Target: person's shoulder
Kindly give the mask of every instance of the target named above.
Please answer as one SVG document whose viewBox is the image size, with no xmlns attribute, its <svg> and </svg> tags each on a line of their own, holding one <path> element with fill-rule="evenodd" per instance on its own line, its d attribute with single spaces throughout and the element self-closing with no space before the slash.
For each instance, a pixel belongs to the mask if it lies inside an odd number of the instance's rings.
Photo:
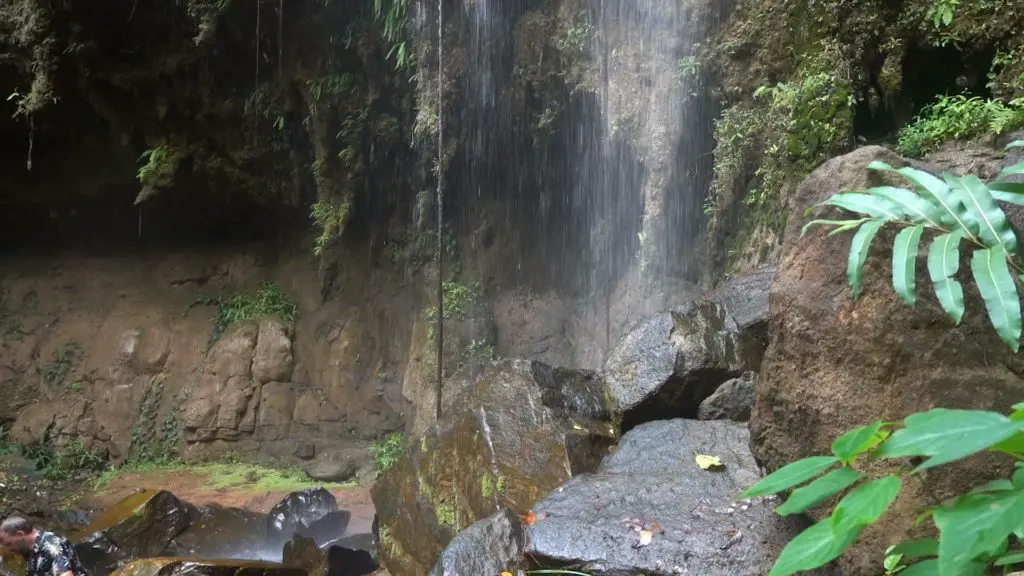
<svg viewBox="0 0 1024 576">
<path fill-rule="evenodd" d="M 46 545 L 62 547 L 66 545 L 70 545 L 70 542 L 65 538 L 53 532 L 44 531 L 40 535 L 40 541 Z"/>
</svg>

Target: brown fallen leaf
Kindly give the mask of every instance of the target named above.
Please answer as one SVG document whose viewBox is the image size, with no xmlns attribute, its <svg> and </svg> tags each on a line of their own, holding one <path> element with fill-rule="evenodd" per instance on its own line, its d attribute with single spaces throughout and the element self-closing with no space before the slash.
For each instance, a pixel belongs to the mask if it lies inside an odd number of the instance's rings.
<svg viewBox="0 0 1024 576">
<path fill-rule="evenodd" d="M 641 530 L 639 534 L 639 540 L 637 544 L 632 547 L 636 548 L 645 547 L 651 543 L 653 537 L 653 533 L 649 530 Z"/>
<path fill-rule="evenodd" d="M 526 515 L 524 520 L 527 526 L 531 526 L 535 524 L 537 520 L 536 514 L 531 510 Z"/>
</svg>

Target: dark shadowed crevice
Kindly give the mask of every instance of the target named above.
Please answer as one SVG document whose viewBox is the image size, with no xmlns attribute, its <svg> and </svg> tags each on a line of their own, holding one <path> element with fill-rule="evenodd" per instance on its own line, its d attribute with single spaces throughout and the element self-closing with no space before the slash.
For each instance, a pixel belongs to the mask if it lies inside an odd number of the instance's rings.
<svg viewBox="0 0 1024 576">
<path fill-rule="evenodd" d="M 680 418 L 693 419 L 697 417 L 699 405 L 725 382 L 740 375 L 740 371 L 708 370 L 700 370 L 690 373 L 686 378 L 673 377 L 662 387 L 658 393 L 645 400 L 632 409 L 626 411 L 622 416 L 621 429 L 623 434 L 639 425 L 654 421 Z"/>
</svg>

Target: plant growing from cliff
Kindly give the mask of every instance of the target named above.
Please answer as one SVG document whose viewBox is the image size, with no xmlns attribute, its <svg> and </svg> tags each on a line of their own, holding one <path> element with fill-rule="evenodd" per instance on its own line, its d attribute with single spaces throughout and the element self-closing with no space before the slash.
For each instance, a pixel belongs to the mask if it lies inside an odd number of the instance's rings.
<svg viewBox="0 0 1024 576">
<path fill-rule="evenodd" d="M 380 472 L 386 471 L 397 463 L 401 456 L 405 439 L 404 433 L 394 433 L 381 440 L 373 442 L 369 448 L 369 452 Z"/>
<path fill-rule="evenodd" d="M 1024 126 L 1024 98 L 1018 98 L 1007 103 L 997 99 L 986 100 L 981 98 L 957 95 L 940 97 L 936 102 L 927 107 L 909 124 L 900 130 L 896 149 L 900 154 L 917 158 L 934 151 L 944 143 L 955 140 L 972 139 L 989 133 L 999 135 Z"/>
<path fill-rule="evenodd" d="M 454 281 L 444 281 L 442 288 L 444 307 L 444 320 L 463 320 L 467 318 L 479 298 L 479 285 L 464 285 Z M 431 306 L 424 311 L 424 318 L 427 322 L 428 338 L 433 339 L 434 335 L 434 328 L 437 317 L 437 306 Z"/>
<path fill-rule="evenodd" d="M 933 0 L 933 4 L 929 10 L 929 16 L 936 28 L 952 26 L 956 10 L 960 4 L 960 0 Z"/>
<path fill-rule="evenodd" d="M 886 571 L 910 576 L 937 575 L 942 576 L 981 575 L 991 566 L 1006 567 L 1024 563 L 1024 554 L 1020 549 L 1024 540 L 1024 403 L 1015 405 L 1009 417 L 995 412 L 939 409 L 912 414 L 900 424 L 879 421 L 843 434 L 832 443 L 832 455 L 810 457 L 792 463 L 767 476 L 739 496 L 743 499 L 792 491 L 786 501 L 774 511 L 781 516 L 801 514 L 841 494 L 830 515 L 799 534 L 782 550 L 769 576 L 784 576 L 821 567 L 837 558 L 856 541 L 864 529 L 878 521 L 897 499 L 906 477 L 983 452 L 1012 457 L 1018 462 L 1010 478 L 993 481 L 923 512 L 917 522 L 931 521 L 939 532 L 939 538 L 904 542 L 888 549 Z M 911 470 L 893 470 L 908 459 L 924 460 Z M 902 560 L 916 560 L 914 564 L 899 570 Z M 884 466 L 874 466 L 884 459 Z"/>
<path fill-rule="evenodd" d="M 54 351 L 50 362 L 44 367 L 43 376 L 46 383 L 52 386 L 65 386 L 74 390 L 75 383 L 69 383 L 67 380 L 74 368 L 74 364 L 80 353 L 80 346 L 75 342 L 70 342 L 59 348 Z"/>
<path fill-rule="evenodd" d="M 396 69 L 400 69 L 410 64 L 411 51 L 407 49 L 406 30 L 409 8 L 409 0 L 374 0 L 374 14 L 377 20 L 383 26 L 382 34 L 384 38 L 390 45 L 386 58 L 395 62 Z"/>
<path fill-rule="evenodd" d="M 315 256 L 321 256 L 326 248 L 335 238 L 339 237 L 348 221 L 350 210 L 350 201 L 346 198 L 339 201 L 324 199 L 319 199 L 311 208 L 311 218 L 320 232 L 314 243 L 314 252 Z"/>
<path fill-rule="evenodd" d="M 847 270 L 848 280 L 854 299 L 860 297 L 863 268 L 872 242 L 883 225 L 890 224 L 902 229 L 895 238 L 892 253 L 892 284 L 899 297 L 910 306 L 916 305 L 915 275 L 920 242 L 927 231 L 931 241 L 927 261 L 928 270 L 938 302 L 954 322 L 959 324 L 965 311 L 963 288 L 956 276 L 960 266 L 960 245 L 965 244 L 973 249 L 970 265 L 972 276 L 984 301 L 989 318 L 998 335 L 1014 352 L 1018 351 L 1022 324 L 1017 282 L 1024 281 L 1024 267 L 1019 260 L 1018 240 L 1014 229 L 996 200 L 1024 206 L 1024 184 L 1001 179 L 1016 174 L 1024 174 L 1024 163 L 1006 168 L 997 181 L 986 184 L 973 175 L 957 176 L 946 173 L 941 179 L 926 172 L 909 167 L 896 169 L 876 160 L 868 169 L 899 174 L 914 184 L 911 189 L 888 186 L 873 187 L 863 191 L 836 194 L 821 204 L 857 214 L 858 218 L 842 220 L 813 220 L 804 226 L 803 233 L 815 225 L 831 226 L 833 234 L 856 230 L 849 253 Z"/>
<path fill-rule="evenodd" d="M 297 306 L 277 284 L 267 281 L 262 284 L 253 295 L 245 294 L 236 294 L 225 300 L 218 297 L 206 296 L 199 298 L 196 303 L 216 306 L 217 310 L 214 319 L 214 329 L 210 337 L 208 345 L 215 343 L 227 328 L 234 324 L 253 320 L 266 316 L 276 316 L 287 322 L 293 322 L 297 314 Z"/>
</svg>

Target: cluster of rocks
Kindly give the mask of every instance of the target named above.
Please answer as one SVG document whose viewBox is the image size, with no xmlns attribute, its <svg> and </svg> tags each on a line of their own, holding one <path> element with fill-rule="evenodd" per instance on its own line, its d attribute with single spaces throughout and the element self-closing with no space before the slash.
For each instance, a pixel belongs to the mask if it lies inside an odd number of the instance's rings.
<svg viewBox="0 0 1024 576">
<path fill-rule="evenodd" d="M 323 488 L 292 492 L 266 514 L 215 505 L 195 507 L 162 490 L 140 490 L 105 511 L 71 538 L 89 574 L 94 576 L 121 575 L 225 576 L 242 572 L 280 576 L 363 576 L 377 570 L 376 539 L 372 533 L 351 533 L 348 529 L 350 513 L 339 508 L 333 495 Z"/>
<path fill-rule="evenodd" d="M 782 522 L 762 502 L 733 503 L 731 499 L 761 476 L 751 452 L 745 422 L 750 416 L 768 309 L 767 290 L 752 291 L 746 278 L 733 291 L 728 283 L 715 293 L 639 322 L 610 355 L 601 372 L 554 367 L 537 361 L 509 360 L 493 363 L 477 379 L 447 382 L 443 422 L 409 441 L 402 459 L 380 477 L 372 492 L 380 524 L 381 563 L 395 576 L 495 574 L 531 565 L 572 566 L 591 574 L 762 574 L 800 522 Z M 696 454 L 718 456 L 722 466 L 707 471 L 696 464 Z M 728 311 L 725 301 L 743 302 L 742 326 Z M 772 269 L 758 274 L 763 287 L 770 285 Z"/>
</svg>

